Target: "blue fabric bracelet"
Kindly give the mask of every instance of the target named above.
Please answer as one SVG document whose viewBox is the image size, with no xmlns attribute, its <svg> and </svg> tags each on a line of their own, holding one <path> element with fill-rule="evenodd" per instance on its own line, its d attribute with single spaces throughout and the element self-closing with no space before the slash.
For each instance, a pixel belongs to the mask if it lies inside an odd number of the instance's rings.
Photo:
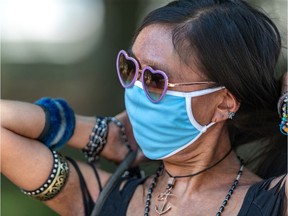
<svg viewBox="0 0 288 216">
<path fill-rule="evenodd" d="M 73 111 L 70 107 L 65 100 L 62 99 L 42 98 L 35 102 L 35 104 L 40 106 L 45 112 L 46 120 L 45 126 L 41 134 L 38 138 L 39 142 L 40 141 L 48 147 L 52 149 L 60 149 L 72 136 L 74 132 L 75 126 L 75 116 Z"/>
<path fill-rule="evenodd" d="M 75 126 L 75 117 L 74 112 L 70 107 L 66 101 L 62 99 L 56 99 L 57 102 L 61 105 L 63 109 L 62 112 L 64 112 L 64 114 L 66 121 L 66 127 L 64 131 L 63 136 L 60 138 L 55 147 L 56 148 L 58 149 L 58 147 L 60 148 L 64 145 L 65 145 L 67 141 L 71 138 L 74 132 Z"/>
</svg>

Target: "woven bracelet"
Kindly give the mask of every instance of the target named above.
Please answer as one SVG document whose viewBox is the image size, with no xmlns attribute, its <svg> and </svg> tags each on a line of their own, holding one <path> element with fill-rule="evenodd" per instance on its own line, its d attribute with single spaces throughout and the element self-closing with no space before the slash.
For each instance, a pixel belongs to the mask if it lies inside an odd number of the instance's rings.
<svg viewBox="0 0 288 216">
<path fill-rule="evenodd" d="M 130 145 L 128 141 L 127 135 L 126 134 L 124 125 L 115 117 L 109 117 L 109 121 L 113 122 L 114 124 L 120 128 L 120 132 L 122 140 L 127 148 L 130 150 L 128 151 L 132 151 L 132 147 Z"/>
</svg>

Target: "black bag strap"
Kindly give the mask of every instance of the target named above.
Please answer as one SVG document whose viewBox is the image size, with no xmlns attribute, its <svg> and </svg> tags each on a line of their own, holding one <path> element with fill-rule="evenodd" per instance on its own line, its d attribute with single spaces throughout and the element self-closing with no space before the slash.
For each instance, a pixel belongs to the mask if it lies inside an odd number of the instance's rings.
<svg viewBox="0 0 288 216">
<path fill-rule="evenodd" d="M 118 180 L 119 180 L 126 170 L 128 170 L 131 165 L 135 159 L 138 152 L 130 151 L 125 158 L 120 164 L 117 168 L 116 170 L 107 182 L 107 183 L 100 194 L 97 200 L 92 212 L 90 216 L 100 216 L 101 212 L 101 210 L 106 200 L 112 191 L 113 187 Z"/>
</svg>

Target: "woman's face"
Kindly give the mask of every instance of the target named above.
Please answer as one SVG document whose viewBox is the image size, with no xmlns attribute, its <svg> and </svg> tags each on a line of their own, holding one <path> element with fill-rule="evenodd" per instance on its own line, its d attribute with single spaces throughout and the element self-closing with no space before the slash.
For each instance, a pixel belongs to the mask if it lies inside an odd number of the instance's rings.
<svg viewBox="0 0 288 216">
<path fill-rule="evenodd" d="M 213 88 L 208 84 L 202 85 L 176 86 L 171 89 L 159 103 L 152 103 L 148 98 L 139 82 L 135 82 L 134 86 L 125 89 L 125 105 L 133 130 L 137 142 L 145 155 L 151 159 L 157 159 L 170 158 L 175 155 L 177 157 L 179 156 L 178 152 L 190 152 L 210 137 L 206 135 L 207 129 L 215 123 L 212 118 L 216 109 L 219 96 L 223 92 L 221 87 Z M 138 61 L 141 67 L 149 66 L 155 70 L 160 70 L 166 73 L 169 83 L 182 83 L 208 81 L 197 68 L 193 63 L 196 56 L 191 57 L 191 64 L 187 65 L 180 58 L 173 45 L 172 40 L 171 28 L 166 25 L 155 24 L 145 27 L 139 34 L 132 48 L 132 54 Z"/>
<path fill-rule="evenodd" d="M 139 62 L 142 68 L 145 66 L 151 66 L 152 68 L 164 71 L 168 77 L 170 83 L 192 82 L 203 81 L 207 81 L 207 79 L 197 68 L 192 62 L 189 66 L 182 61 L 174 48 L 172 41 L 172 31 L 169 26 L 157 24 L 153 24 L 144 28 L 139 34 L 134 43 L 132 49 L 133 53 Z M 194 118 L 202 125 L 210 123 L 213 115 L 213 102 L 217 93 L 213 93 L 208 95 L 198 97 L 192 102 Z M 179 86 L 170 90 L 178 91 L 189 92 L 198 90 L 209 87 L 206 85 L 194 85 L 189 86 Z"/>
</svg>

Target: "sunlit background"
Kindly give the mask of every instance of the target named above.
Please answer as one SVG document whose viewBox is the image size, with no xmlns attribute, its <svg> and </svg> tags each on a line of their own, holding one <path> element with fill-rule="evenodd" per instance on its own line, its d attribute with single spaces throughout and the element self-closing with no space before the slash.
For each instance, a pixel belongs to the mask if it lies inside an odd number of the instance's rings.
<svg viewBox="0 0 288 216">
<path fill-rule="evenodd" d="M 20 100 L 32 102 L 43 96 L 62 97 L 68 101 L 77 113 L 85 115 L 114 115 L 124 109 L 123 96 L 123 91 L 118 82 L 115 67 L 115 60 L 117 53 L 120 49 L 129 47 L 132 38 L 136 28 L 143 17 L 146 13 L 156 7 L 166 4 L 169 0 L 24 0 L 1 0 L 1 60 L 2 64 L 1 71 L 1 94 L 4 99 Z M 18 188 L 2 177 L 1 216 L 34 216 L 57 215 L 39 202 L 31 199 L 21 194 Z M 284 40 L 284 46 L 287 46 L 287 0 L 252 0 L 253 4 L 263 7 L 276 23 L 280 29 Z M 279 66 L 279 71 L 287 70 L 287 51 L 283 48 L 282 60 Z M 69 154 L 79 157 L 78 152 L 70 152 L 64 149 Z"/>
</svg>

